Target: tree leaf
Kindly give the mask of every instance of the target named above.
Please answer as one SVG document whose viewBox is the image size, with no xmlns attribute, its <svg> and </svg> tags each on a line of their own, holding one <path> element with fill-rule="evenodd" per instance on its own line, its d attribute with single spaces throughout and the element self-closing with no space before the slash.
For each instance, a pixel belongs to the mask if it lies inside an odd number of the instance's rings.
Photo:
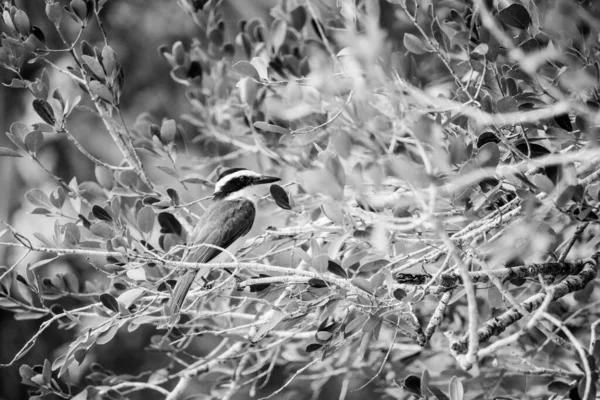
<svg viewBox="0 0 600 400">
<path fill-rule="evenodd" d="M 516 100 L 511 96 L 509 97 L 505 97 L 498 100 L 496 104 L 498 112 L 501 113 L 506 113 L 517 112 L 518 110 L 518 104 Z"/>
<path fill-rule="evenodd" d="M 106 76 L 103 68 L 99 61 L 93 56 L 89 56 L 84 54 L 81 57 L 84 63 L 84 67 L 87 67 L 86 70 L 97 78 L 98 78 L 102 81 L 106 80 Z M 91 90 L 91 84 L 90 87 Z"/>
<path fill-rule="evenodd" d="M 156 216 L 153 208 L 149 206 L 145 206 L 138 212 L 136 220 L 138 226 L 142 232 L 147 233 L 151 232 L 153 228 Z"/>
<path fill-rule="evenodd" d="M 3 84 L 5 87 L 14 88 L 25 88 L 26 86 L 25 81 L 24 81 L 20 79 L 13 78 L 10 84 L 3 83 Z"/>
<path fill-rule="evenodd" d="M 312 343 L 308 345 L 305 350 L 308 353 L 310 353 L 318 350 L 322 348 L 324 346 L 321 344 L 316 343 Z"/>
<path fill-rule="evenodd" d="M 303 28 L 306 23 L 307 19 L 307 15 L 306 10 L 303 6 L 298 6 L 289 13 L 289 15 L 292 27 L 298 31 L 299 31 Z"/>
<path fill-rule="evenodd" d="M 288 195 L 286 191 L 279 185 L 274 184 L 270 186 L 270 193 L 273 199 L 278 206 L 283 209 L 288 210 L 292 209 L 290 204 Z"/>
<path fill-rule="evenodd" d="M 283 135 L 288 134 L 291 132 L 289 128 L 284 127 L 267 123 L 267 122 L 262 121 L 258 121 L 256 122 L 252 125 L 258 129 L 268 132 L 278 133 Z"/>
<path fill-rule="evenodd" d="M 532 21 L 528 11 L 524 6 L 516 2 L 511 4 L 507 7 L 500 10 L 498 14 L 498 18 L 504 23 L 512 27 L 520 29 L 527 29 Z"/>
<path fill-rule="evenodd" d="M 348 337 L 352 335 L 362 329 L 363 325 L 364 325 L 369 317 L 367 315 L 361 314 L 356 317 L 356 318 L 352 320 L 345 326 L 344 331 L 344 337 Z"/>
<path fill-rule="evenodd" d="M 28 191 L 25 195 L 25 197 L 32 205 L 44 208 L 51 209 L 53 208 L 52 204 L 49 197 L 40 189 L 35 188 Z"/>
<path fill-rule="evenodd" d="M 553 119 L 557 124 L 557 125 L 568 132 L 572 132 L 573 128 L 568 114 L 561 114 L 559 115 L 555 115 Z"/>
<path fill-rule="evenodd" d="M 22 157 L 22 155 L 17 152 L 16 151 L 9 148 L 4 147 L 0 147 L 0 157 Z"/>
<path fill-rule="evenodd" d="M 113 220 L 112 216 L 108 213 L 105 209 L 98 205 L 94 205 L 92 208 L 92 214 L 98 219 L 103 221 L 112 222 Z"/>
<path fill-rule="evenodd" d="M 115 52 L 110 46 L 107 45 L 102 48 L 102 65 L 106 74 L 110 77 L 115 77 L 119 67 Z"/>
<path fill-rule="evenodd" d="M 160 233 L 172 233 L 181 236 L 183 231 L 183 229 L 180 223 L 171 213 L 166 212 L 162 212 L 158 214 L 158 221 L 161 228 Z"/>
<path fill-rule="evenodd" d="M 127 269 L 126 273 L 127 277 L 133 280 L 140 281 L 145 281 L 147 280 L 146 275 L 146 273 L 143 267 L 135 267 L 137 268 L 133 268 Z"/>
<path fill-rule="evenodd" d="M 100 295 L 100 300 L 103 305 L 110 310 L 114 311 L 115 312 L 119 312 L 119 305 L 118 301 L 110 294 L 108 293 L 104 293 Z"/>
<path fill-rule="evenodd" d="M 278 53 L 279 49 L 284 42 L 286 37 L 287 31 L 287 24 L 285 20 L 277 19 L 272 23 L 271 28 L 270 37 L 273 48 L 274 53 Z"/>
<path fill-rule="evenodd" d="M 335 275 L 339 276 L 346 279 L 348 278 L 348 276 L 346 272 L 339 264 L 334 261 L 328 259 L 328 263 L 327 270 Z"/>
<path fill-rule="evenodd" d="M 186 177 L 181 180 L 181 182 L 185 183 L 196 184 L 201 184 L 211 188 L 215 187 L 214 186 L 214 184 L 208 181 L 197 176 L 191 175 L 187 175 Z"/>
<path fill-rule="evenodd" d="M 167 144 L 172 143 L 175 138 L 177 132 L 177 128 L 175 120 L 170 119 L 165 121 L 162 125 L 160 129 L 160 137 L 163 143 Z"/>
<path fill-rule="evenodd" d="M 31 27 L 30 21 L 26 13 L 22 10 L 17 10 L 13 16 L 14 25 L 17 30 L 21 35 L 26 36 L 30 33 Z"/>
<path fill-rule="evenodd" d="M 236 85 L 238 88 L 241 101 L 249 106 L 253 106 L 255 102 L 258 89 L 258 84 L 253 78 L 249 77 L 243 77 Z"/>
<path fill-rule="evenodd" d="M 420 397 L 421 395 L 420 389 L 421 385 L 421 381 L 419 376 L 413 375 L 409 375 L 404 379 L 403 386 L 405 389 L 411 393 Z"/>
<path fill-rule="evenodd" d="M 476 161 L 480 167 L 496 167 L 500 160 L 500 151 L 497 145 L 493 142 L 489 142 L 479 149 L 476 156 Z"/>
<path fill-rule="evenodd" d="M 35 155 L 40 148 L 43 144 L 43 136 L 42 132 L 38 130 L 33 130 L 35 131 L 30 132 L 25 136 L 24 141 L 25 148 L 33 154 Z"/>
<path fill-rule="evenodd" d="M 251 341 L 255 343 L 259 341 L 267 335 L 269 331 L 271 331 L 278 323 L 282 321 L 286 314 L 278 310 L 274 310 L 268 322 L 260 326 L 256 333 L 252 338 Z"/>
<path fill-rule="evenodd" d="M 105 344 L 111 341 L 117 333 L 120 327 L 120 323 L 115 323 L 112 325 L 107 329 L 99 334 L 96 340 L 96 344 L 101 345 Z"/>
<path fill-rule="evenodd" d="M 114 98 L 108 88 L 103 84 L 97 81 L 90 81 L 88 85 L 91 93 L 95 97 L 96 97 L 109 103 L 114 103 Z"/>
<path fill-rule="evenodd" d="M 374 289 L 371 284 L 370 282 L 363 278 L 358 277 L 351 279 L 351 283 L 355 286 L 363 290 L 368 293 L 372 294 L 374 293 Z"/>
<path fill-rule="evenodd" d="M 249 77 L 256 80 L 260 80 L 260 77 L 256 69 L 249 61 L 241 60 L 232 66 L 232 70 L 246 77 Z"/>
<path fill-rule="evenodd" d="M 71 293 L 79 293 L 79 280 L 75 274 L 69 272 L 63 275 L 62 278 L 68 291 Z"/>
<path fill-rule="evenodd" d="M 309 286 L 316 288 L 323 288 L 328 286 L 326 282 L 320 279 L 316 278 L 311 278 L 308 282 Z"/>
<path fill-rule="evenodd" d="M 46 14 L 49 20 L 55 25 L 59 25 L 62 19 L 62 8 L 61 3 L 58 2 L 54 3 L 47 3 L 45 9 Z"/>
<path fill-rule="evenodd" d="M 464 396 L 464 391 L 463 386 L 459 379 L 455 376 L 453 376 L 450 381 L 449 384 L 449 394 L 450 400 L 463 400 Z"/>
<path fill-rule="evenodd" d="M 405 33 L 403 41 L 404 45 L 408 51 L 418 55 L 426 53 L 431 51 L 428 45 L 416 36 L 410 33 Z"/>
<path fill-rule="evenodd" d="M 40 99 L 35 99 L 32 104 L 35 111 L 40 117 L 43 121 L 53 126 L 56 122 L 53 109 L 51 105 L 47 101 Z"/>
</svg>

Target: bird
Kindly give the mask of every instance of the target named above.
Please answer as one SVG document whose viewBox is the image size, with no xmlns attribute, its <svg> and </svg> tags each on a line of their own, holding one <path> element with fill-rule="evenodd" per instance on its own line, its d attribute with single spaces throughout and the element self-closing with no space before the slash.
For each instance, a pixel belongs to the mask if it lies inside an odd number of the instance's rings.
<svg viewBox="0 0 600 400">
<path fill-rule="evenodd" d="M 228 249 L 229 252 L 235 254 L 232 250 L 251 229 L 255 220 L 257 203 L 254 199 L 255 186 L 280 181 L 278 177 L 267 176 L 245 168 L 229 168 L 220 173 L 215 184 L 212 203 L 199 219 L 187 242 L 192 244 L 182 256 L 182 262 L 205 263 L 213 261 L 222 253 L 222 249 Z M 178 313 L 182 306 L 188 293 L 200 270 L 188 270 L 176 283 L 170 300 L 168 304 L 173 313 Z"/>
</svg>

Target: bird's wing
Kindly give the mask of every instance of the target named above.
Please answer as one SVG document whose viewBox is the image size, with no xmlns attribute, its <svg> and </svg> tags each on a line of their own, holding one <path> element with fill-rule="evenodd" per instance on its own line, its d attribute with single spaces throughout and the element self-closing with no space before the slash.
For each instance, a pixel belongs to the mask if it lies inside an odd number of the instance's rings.
<svg viewBox="0 0 600 400">
<path fill-rule="evenodd" d="M 220 249 L 214 247 L 226 248 L 239 238 L 245 235 L 251 230 L 255 218 L 256 210 L 251 200 L 241 199 L 227 200 L 212 204 L 203 215 L 200 219 L 190 238 L 189 245 L 194 247 L 184 256 L 184 260 L 188 262 L 208 262 L 221 253 Z M 208 244 L 212 246 L 202 246 L 201 244 Z"/>
</svg>

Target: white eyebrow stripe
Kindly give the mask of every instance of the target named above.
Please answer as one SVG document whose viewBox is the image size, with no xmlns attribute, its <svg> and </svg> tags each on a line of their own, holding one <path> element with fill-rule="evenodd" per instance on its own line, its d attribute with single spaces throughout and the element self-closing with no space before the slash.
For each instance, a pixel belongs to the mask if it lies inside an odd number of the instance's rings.
<svg viewBox="0 0 600 400">
<path fill-rule="evenodd" d="M 227 175 L 220 180 L 216 182 L 215 187 L 214 193 L 221 191 L 221 190 L 227 183 L 233 179 L 243 176 L 255 177 L 257 178 L 261 176 L 261 174 L 248 170 L 241 170 L 228 175 Z"/>
</svg>

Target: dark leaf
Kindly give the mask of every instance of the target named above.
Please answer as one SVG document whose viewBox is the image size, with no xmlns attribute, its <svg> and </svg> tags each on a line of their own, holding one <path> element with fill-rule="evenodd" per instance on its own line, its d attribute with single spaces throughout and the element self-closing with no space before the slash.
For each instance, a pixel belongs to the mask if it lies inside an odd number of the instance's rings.
<svg viewBox="0 0 600 400">
<path fill-rule="evenodd" d="M 507 7 L 499 11 L 498 18 L 504 23 L 512 27 L 520 29 L 526 29 L 530 25 L 532 21 L 530 16 L 527 10 L 524 6 L 516 2 L 511 4 Z"/>
<path fill-rule="evenodd" d="M 167 194 L 170 198 L 173 204 L 173 205 L 178 206 L 180 203 L 180 199 L 178 194 L 174 189 L 170 188 L 168 189 L 167 190 Z"/>
<path fill-rule="evenodd" d="M 492 132 L 486 131 L 481 134 L 478 138 L 477 143 L 477 148 L 481 148 L 482 147 L 486 144 L 490 142 L 495 143 L 500 143 L 500 139 Z"/>
<path fill-rule="evenodd" d="M 98 219 L 103 221 L 112 222 L 113 220 L 112 216 L 108 213 L 105 209 L 98 205 L 94 205 L 92 208 L 92 214 Z"/>
<path fill-rule="evenodd" d="M 550 392 L 562 395 L 569 391 L 571 387 L 571 385 L 565 382 L 556 380 L 551 382 L 547 385 L 547 387 Z"/>
<path fill-rule="evenodd" d="M 307 19 L 307 15 L 306 10 L 303 6 L 298 6 L 289 13 L 289 15 L 293 28 L 299 31 L 303 28 L 306 23 Z"/>
<path fill-rule="evenodd" d="M 520 151 L 524 154 L 531 158 L 535 158 L 543 156 L 550 154 L 550 151 L 543 146 L 535 143 L 527 143 L 524 141 L 518 141 L 513 145 Z"/>
<path fill-rule="evenodd" d="M 417 396 L 421 396 L 420 386 L 421 386 L 421 378 L 415 375 L 410 375 L 405 378 L 402 386 L 408 391 L 413 394 Z"/>
<path fill-rule="evenodd" d="M 323 345 L 322 344 L 314 343 L 310 343 L 306 348 L 306 352 L 309 353 L 316 351 L 323 347 Z"/>
<path fill-rule="evenodd" d="M 328 286 L 326 282 L 320 279 L 316 278 L 311 278 L 308 282 L 308 283 L 311 287 L 318 288 L 323 288 Z"/>
<path fill-rule="evenodd" d="M 405 296 L 406 298 L 406 293 L 403 289 L 397 288 L 399 289 L 395 289 L 393 293 L 394 298 L 398 299 L 396 300 L 402 300 Z"/>
<path fill-rule="evenodd" d="M 51 125 L 54 125 L 56 122 L 53 109 L 47 101 L 39 99 L 35 99 L 33 102 L 33 107 L 36 112 L 42 120 Z"/>
<path fill-rule="evenodd" d="M 270 186 L 270 192 L 273 199 L 278 206 L 283 209 L 287 210 L 291 210 L 290 202 L 287 193 L 281 186 L 275 184 Z"/>
<path fill-rule="evenodd" d="M 255 284 L 249 285 L 251 293 L 258 292 L 262 291 L 268 288 L 271 284 L 269 283 L 264 283 L 262 284 Z M 267 278 L 271 276 L 269 275 L 263 274 L 259 274 L 259 277 L 262 278 Z"/>
<path fill-rule="evenodd" d="M 181 236 L 183 231 L 183 229 L 180 223 L 171 213 L 165 212 L 161 212 L 158 216 L 158 221 L 161 228 L 160 233 L 172 233 Z"/>
<path fill-rule="evenodd" d="M 557 125 L 568 132 L 572 132 L 573 128 L 568 114 L 559 114 L 561 115 L 556 115 L 554 116 L 554 120 L 557 124 Z"/>
<path fill-rule="evenodd" d="M 108 293 L 104 293 L 100 295 L 100 300 L 103 305 L 107 308 L 115 312 L 119 312 L 119 305 L 118 301 L 110 294 Z"/>
<path fill-rule="evenodd" d="M 327 270 L 332 273 L 343 278 L 347 279 L 347 277 L 348 277 L 346 272 L 339 264 L 334 261 L 328 259 L 328 263 Z"/>
<path fill-rule="evenodd" d="M 160 202 L 160 199 L 151 196 L 147 196 L 142 199 L 142 204 L 147 205 L 151 205 Z"/>
</svg>

